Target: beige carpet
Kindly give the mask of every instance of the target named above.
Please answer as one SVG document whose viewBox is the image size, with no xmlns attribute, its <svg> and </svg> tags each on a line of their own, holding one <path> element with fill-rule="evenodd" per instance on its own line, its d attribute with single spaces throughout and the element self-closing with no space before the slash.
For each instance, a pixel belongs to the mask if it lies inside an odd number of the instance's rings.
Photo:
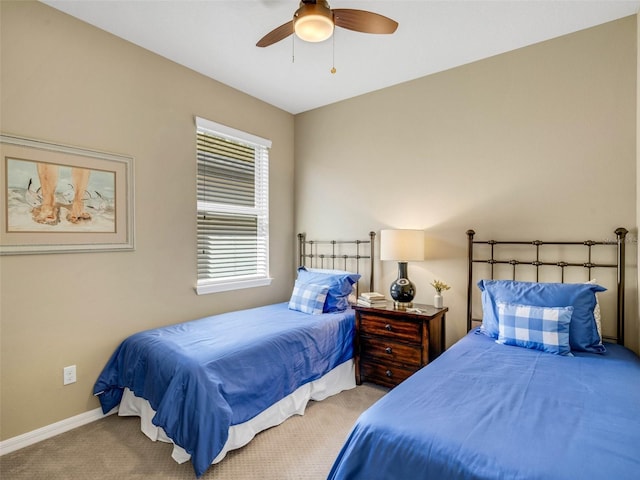
<svg viewBox="0 0 640 480">
<path fill-rule="evenodd" d="M 8 480 L 20 480 L 155 479 L 185 479 L 192 480 L 196 478 L 190 462 L 180 465 L 171 458 L 171 445 L 159 442 L 152 442 L 140 432 L 138 418 L 112 416 L 17 451 L 0 457 L 0 478 Z M 385 394 L 387 390 L 367 383 L 319 402 L 309 402 L 304 416 L 294 416 L 280 425 L 259 434 L 247 446 L 229 453 L 223 461 L 211 467 L 201 478 L 205 480 L 316 480 L 325 479 L 352 425 L 362 412 Z"/>
</svg>

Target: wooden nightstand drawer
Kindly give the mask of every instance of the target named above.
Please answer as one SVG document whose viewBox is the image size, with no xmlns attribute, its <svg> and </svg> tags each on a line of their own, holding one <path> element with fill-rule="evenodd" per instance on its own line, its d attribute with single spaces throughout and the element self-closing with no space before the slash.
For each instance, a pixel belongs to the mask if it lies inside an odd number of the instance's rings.
<svg viewBox="0 0 640 480">
<path fill-rule="evenodd" d="M 421 342 L 421 323 L 414 322 L 375 315 L 367 312 L 367 314 L 361 314 L 360 331 L 362 335 L 370 335 L 392 337 L 402 341 L 414 343 L 419 345 Z"/>
<path fill-rule="evenodd" d="M 420 366 L 422 362 L 420 346 L 415 346 L 394 342 L 382 337 L 372 338 L 363 335 L 360 340 L 360 356 L 369 358 L 373 357 L 378 359 L 382 362 L 392 361 L 398 363 L 414 366 Z"/>
<path fill-rule="evenodd" d="M 380 364 L 363 360 L 360 365 L 361 375 L 374 383 L 389 387 L 394 387 L 414 373 L 419 368 L 405 368 L 392 364 Z"/>
</svg>

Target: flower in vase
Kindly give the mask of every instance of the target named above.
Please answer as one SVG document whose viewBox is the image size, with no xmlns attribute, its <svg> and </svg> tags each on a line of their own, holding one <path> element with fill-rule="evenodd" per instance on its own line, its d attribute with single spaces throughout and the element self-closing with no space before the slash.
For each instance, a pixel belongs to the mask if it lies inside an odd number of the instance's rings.
<svg viewBox="0 0 640 480">
<path fill-rule="evenodd" d="M 437 294 L 441 294 L 443 292 L 441 291 L 449 290 L 450 288 L 447 284 L 443 282 L 438 280 L 434 280 L 431 284 L 434 288 L 436 290 Z"/>
</svg>

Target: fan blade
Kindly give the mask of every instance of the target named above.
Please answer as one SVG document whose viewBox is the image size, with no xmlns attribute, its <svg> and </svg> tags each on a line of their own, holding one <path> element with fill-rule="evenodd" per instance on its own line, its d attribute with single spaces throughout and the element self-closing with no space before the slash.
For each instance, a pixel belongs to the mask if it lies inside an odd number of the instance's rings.
<svg viewBox="0 0 640 480">
<path fill-rule="evenodd" d="M 294 27 L 293 20 L 292 20 L 278 27 L 267 34 L 261 39 L 257 42 L 256 47 L 264 47 L 269 46 L 285 38 L 294 33 Z"/>
<path fill-rule="evenodd" d="M 347 29 L 364 33 L 387 34 L 394 33 L 398 26 L 397 22 L 389 18 L 379 14 L 363 10 L 349 9 L 333 9 L 335 25 Z"/>
</svg>

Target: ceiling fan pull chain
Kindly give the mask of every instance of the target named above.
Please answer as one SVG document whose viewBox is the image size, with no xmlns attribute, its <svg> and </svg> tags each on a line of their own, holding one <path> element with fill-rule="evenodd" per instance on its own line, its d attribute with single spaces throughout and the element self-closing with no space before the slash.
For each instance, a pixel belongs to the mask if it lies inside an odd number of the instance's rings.
<svg viewBox="0 0 640 480">
<path fill-rule="evenodd" d="M 292 63 L 295 63 L 295 35 L 293 35 L 292 38 Z"/>
<path fill-rule="evenodd" d="M 336 73 L 335 62 L 335 33 L 332 37 L 332 67 L 330 71 L 332 75 Z"/>
</svg>

